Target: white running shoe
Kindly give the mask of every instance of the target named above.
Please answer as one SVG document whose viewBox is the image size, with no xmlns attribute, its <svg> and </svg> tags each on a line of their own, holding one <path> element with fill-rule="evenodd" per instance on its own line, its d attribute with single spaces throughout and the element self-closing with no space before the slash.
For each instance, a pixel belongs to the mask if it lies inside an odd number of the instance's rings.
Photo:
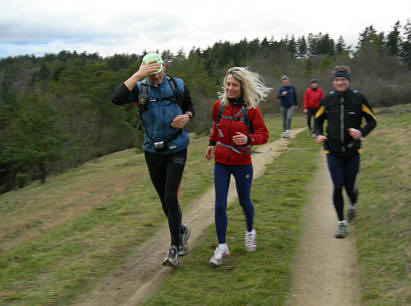
<svg viewBox="0 0 411 306">
<path fill-rule="evenodd" d="M 209 262 L 214 266 L 218 266 L 222 264 L 223 258 L 229 255 L 229 250 L 227 246 L 223 247 L 217 246 L 217 247 L 214 252 L 214 256 L 212 256 Z"/>
<path fill-rule="evenodd" d="M 283 133 L 283 138 L 290 138 L 290 132 L 291 131 L 287 130 Z"/>
<path fill-rule="evenodd" d="M 255 251 L 256 249 L 256 230 L 254 229 L 250 232 L 246 231 L 245 238 L 245 247 L 247 251 Z"/>
</svg>

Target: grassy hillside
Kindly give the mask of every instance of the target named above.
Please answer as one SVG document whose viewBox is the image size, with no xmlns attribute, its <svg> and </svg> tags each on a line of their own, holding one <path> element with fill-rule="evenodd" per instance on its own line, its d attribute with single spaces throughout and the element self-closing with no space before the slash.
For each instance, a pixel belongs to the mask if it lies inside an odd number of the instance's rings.
<svg viewBox="0 0 411 306">
<path fill-rule="evenodd" d="M 357 246 L 361 268 L 361 279 L 362 299 L 365 305 L 411 305 L 410 267 L 411 257 L 411 183 L 410 179 L 411 159 L 411 133 L 410 129 L 411 115 L 411 105 L 377 111 L 378 126 L 367 138 L 365 145 L 365 151 L 362 157 L 362 166 L 360 176 L 360 188 L 359 216 L 356 222 Z"/>
<path fill-rule="evenodd" d="M 96 283 L 123 263 L 126 257 L 153 234 L 165 220 L 158 200 L 148 176 L 143 156 L 135 154 L 134 150 L 125 150 L 91 161 L 60 176 L 53 177 L 44 185 L 35 183 L 25 188 L 0 195 L 0 305 L 37 305 L 68 304 L 91 289 Z M 210 226 L 203 236 L 203 242 L 185 259 L 183 264 L 171 278 L 163 283 L 160 292 L 148 302 L 154 304 L 164 304 L 172 294 L 175 303 L 216 301 L 216 297 L 226 304 L 252 303 L 249 299 L 250 288 L 262 304 L 283 303 L 289 287 L 289 267 L 291 255 L 296 242 L 299 210 L 306 196 L 305 185 L 315 170 L 313 159 L 319 149 L 309 138 L 302 134 L 291 142 L 290 150 L 270 165 L 264 176 L 254 182 L 252 198 L 256 206 L 256 227 L 258 231 L 260 251 L 246 256 L 242 246 L 243 216 L 237 203 L 229 208 L 229 229 L 230 251 L 234 253 L 217 272 L 206 264 L 215 246 L 214 226 Z M 411 156 L 409 123 L 411 119 L 411 113 L 399 108 L 379 110 L 377 129 L 365 140 L 359 184 L 360 190 L 359 216 L 356 221 L 357 243 L 360 266 L 362 298 L 365 305 L 405 305 L 411 303 L 409 295 L 410 231 L 410 192 L 409 173 Z M 183 210 L 194 199 L 212 185 L 212 163 L 202 158 L 208 138 L 193 136 L 180 194 Z M 280 121 L 278 116 L 265 117 L 273 140 L 280 136 Z M 304 117 L 297 117 L 294 126 L 304 126 Z"/>
<path fill-rule="evenodd" d="M 91 161 L 60 176 L 51 177 L 45 185 L 35 184 L 0 195 L 0 294 L 0 304 L 44 305 L 57 303 L 66 304 L 80 294 L 90 289 L 97 281 L 123 263 L 125 259 L 139 245 L 150 237 L 165 220 L 159 201 L 149 179 L 143 155 L 135 154 L 135 150 L 127 150 L 105 156 Z M 212 186 L 213 177 L 212 172 L 213 163 L 205 160 L 203 156 L 204 150 L 208 143 L 207 137 L 197 137 L 192 134 L 188 160 L 183 179 L 180 195 L 183 210 L 190 202 Z M 266 118 L 273 140 L 280 135 L 280 123 L 278 115 Z M 303 121 L 301 116 L 297 121 L 302 125 Z"/>
</svg>

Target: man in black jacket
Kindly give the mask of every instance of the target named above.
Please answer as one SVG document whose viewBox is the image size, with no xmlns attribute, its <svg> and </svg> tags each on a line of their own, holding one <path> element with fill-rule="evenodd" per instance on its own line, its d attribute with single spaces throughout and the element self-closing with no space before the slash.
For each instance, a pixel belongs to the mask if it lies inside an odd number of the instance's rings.
<svg viewBox="0 0 411 306">
<path fill-rule="evenodd" d="M 332 91 L 321 100 L 320 107 L 315 116 L 316 143 L 320 144 L 323 143 L 325 152 L 327 155 L 327 161 L 334 187 L 333 194 L 333 201 L 336 211 L 338 219 L 338 228 L 335 234 L 335 238 L 345 238 L 347 234 L 347 226 L 344 216 L 344 205 L 342 191 L 344 186 L 351 203 L 348 210 L 347 218 L 348 222 L 352 221 L 356 214 L 356 204 L 358 195 L 358 191 L 355 185 L 360 163 L 361 145 L 361 139 L 370 133 L 376 127 L 376 118 L 372 110 L 365 97 L 358 91 L 349 89 L 351 80 L 350 73 L 350 68 L 346 66 L 336 66 L 333 70 L 333 86 L 335 90 Z M 325 120 L 327 120 L 326 137 L 323 133 L 323 125 Z M 362 118 L 365 118 L 366 124 L 362 127 Z"/>
</svg>

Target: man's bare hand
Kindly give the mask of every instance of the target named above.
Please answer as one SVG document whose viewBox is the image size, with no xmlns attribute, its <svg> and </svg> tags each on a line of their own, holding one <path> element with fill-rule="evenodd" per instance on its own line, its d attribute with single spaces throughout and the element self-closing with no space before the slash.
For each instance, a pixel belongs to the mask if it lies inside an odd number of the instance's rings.
<svg viewBox="0 0 411 306">
<path fill-rule="evenodd" d="M 316 138 L 316 143 L 319 144 L 323 143 L 324 141 L 328 139 L 328 138 L 322 135 L 318 135 Z"/>
<path fill-rule="evenodd" d="M 353 128 L 349 128 L 351 129 L 348 129 L 348 131 L 352 138 L 354 138 L 356 140 L 360 139 L 362 136 L 362 135 L 361 131 Z"/>
<path fill-rule="evenodd" d="M 189 122 L 190 118 L 188 114 L 182 114 L 184 115 L 179 115 L 175 117 L 171 123 L 171 125 L 173 128 L 180 129 L 182 128 Z"/>
<path fill-rule="evenodd" d="M 161 68 L 161 64 L 157 63 L 157 61 L 151 61 L 147 63 L 142 63 L 137 73 L 145 77 L 151 74 L 152 73 L 156 72 Z"/>
</svg>

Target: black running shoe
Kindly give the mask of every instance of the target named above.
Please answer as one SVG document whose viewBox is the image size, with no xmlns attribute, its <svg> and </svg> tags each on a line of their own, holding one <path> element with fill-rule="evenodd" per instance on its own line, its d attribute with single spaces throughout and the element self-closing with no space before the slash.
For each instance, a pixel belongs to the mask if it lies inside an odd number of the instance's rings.
<svg viewBox="0 0 411 306">
<path fill-rule="evenodd" d="M 354 205 L 350 205 L 349 209 L 348 207 L 347 217 L 347 221 L 350 223 L 355 219 L 356 215 L 356 206 Z"/>
<path fill-rule="evenodd" d="M 190 229 L 188 226 L 182 225 L 181 226 L 181 234 L 180 232 L 181 241 L 182 245 L 178 248 L 180 257 L 181 256 L 185 256 L 189 252 L 188 247 L 188 239 L 190 236 Z"/>
<path fill-rule="evenodd" d="M 163 265 L 168 266 L 177 267 L 177 264 L 178 266 L 180 260 L 179 255 L 178 249 L 176 246 L 172 245 L 171 245 L 168 251 L 168 254 L 166 258 L 164 258 L 163 263 Z"/>
</svg>

